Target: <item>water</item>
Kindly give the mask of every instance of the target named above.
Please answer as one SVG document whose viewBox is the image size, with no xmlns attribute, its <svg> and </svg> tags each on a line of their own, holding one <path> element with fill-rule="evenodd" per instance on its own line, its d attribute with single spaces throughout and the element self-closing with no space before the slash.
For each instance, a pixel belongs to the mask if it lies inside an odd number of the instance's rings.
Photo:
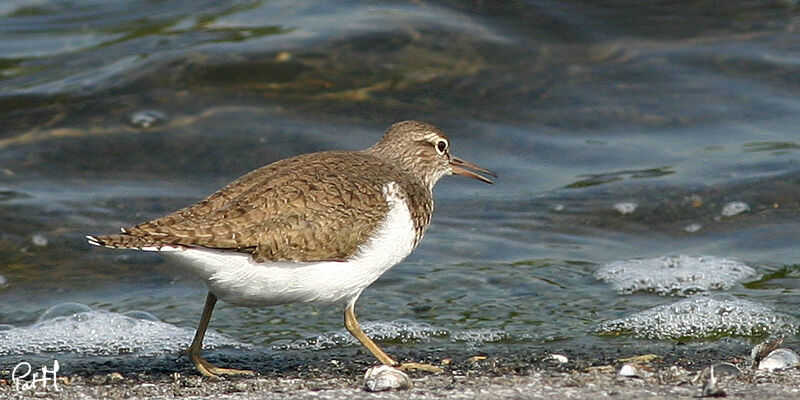
<svg viewBox="0 0 800 400">
<path fill-rule="evenodd" d="M 449 132 L 454 154 L 496 171 L 500 177 L 493 186 L 447 177 L 436 188 L 437 209 L 431 228 L 415 253 L 366 290 L 356 306 L 361 320 L 393 353 L 420 352 L 436 358 L 555 352 L 592 358 L 669 351 L 674 345 L 736 353 L 770 333 L 788 335 L 786 344 L 796 346 L 800 269 L 797 265 L 799 217 L 800 50 L 798 5 L 794 1 L 705 3 L 578 2 L 339 2 L 335 5 L 280 1 L 184 2 L 5 1 L 0 6 L 0 321 L 6 332 L 49 338 L 60 320 L 39 319 L 54 305 L 79 302 L 89 309 L 59 349 L 104 358 L 109 352 L 89 350 L 80 333 L 108 319 L 132 324 L 153 339 L 130 351 L 143 357 L 159 352 L 174 354 L 187 345 L 202 308 L 205 288 L 153 254 L 90 248 L 83 235 L 110 233 L 194 202 L 251 169 L 290 155 L 328 149 L 359 149 L 373 144 L 389 123 L 410 118 L 433 122 Z M 764 317 L 752 322 L 702 314 L 703 330 L 687 329 L 681 316 L 664 317 L 678 325 L 649 326 L 653 313 L 692 309 L 667 287 L 622 292 L 594 276 L 604 265 L 634 259 L 656 259 L 667 256 L 737 259 L 756 273 L 690 291 L 716 306 L 730 303 Z M 354 356 L 358 347 L 343 331 L 339 310 L 303 305 L 253 309 L 219 304 L 210 326 L 232 350 L 304 356 L 304 350 L 337 349 Z M 23 339 L 0 349 L 2 366 L 50 352 Z M 610 321 L 638 324 L 610 336 L 600 328 Z M 666 286 L 678 276 L 658 271 Z M 110 352 L 132 348 L 107 342 Z"/>
</svg>

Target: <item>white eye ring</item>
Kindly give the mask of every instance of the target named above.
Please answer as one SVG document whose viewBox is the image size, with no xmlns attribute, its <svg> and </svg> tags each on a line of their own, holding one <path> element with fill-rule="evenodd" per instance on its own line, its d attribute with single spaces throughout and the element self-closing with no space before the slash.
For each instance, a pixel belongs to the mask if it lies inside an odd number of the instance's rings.
<svg viewBox="0 0 800 400">
<path fill-rule="evenodd" d="M 447 150 L 449 146 L 447 140 L 443 139 L 440 139 L 440 140 L 436 142 L 435 147 L 438 154 L 443 155 Z"/>
</svg>

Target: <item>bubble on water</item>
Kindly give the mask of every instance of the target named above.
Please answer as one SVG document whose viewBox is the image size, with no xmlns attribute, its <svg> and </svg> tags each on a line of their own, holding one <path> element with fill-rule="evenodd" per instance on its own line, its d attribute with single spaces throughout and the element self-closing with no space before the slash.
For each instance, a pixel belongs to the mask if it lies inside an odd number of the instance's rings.
<svg viewBox="0 0 800 400">
<path fill-rule="evenodd" d="M 723 207 L 721 211 L 721 215 L 728 217 L 736 215 L 750 210 L 750 206 L 746 203 L 741 201 L 731 201 L 733 202 L 726 203 Z"/>
<path fill-rule="evenodd" d="M 701 230 L 702 229 L 702 225 L 698 223 L 691 223 L 693 224 L 686 225 L 684 228 L 685 231 L 691 233 L 695 233 Z"/>
<path fill-rule="evenodd" d="M 613 208 L 620 213 L 624 215 L 630 214 L 634 212 L 637 208 L 638 204 L 634 202 L 621 202 L 614 204 Z"/>
<path fill-rule="evenodd" d="M 46 236 L 42 234 L 35 234 L 31 236 L 31 241 L 33 245 L 39 247 L 43 247 L 47 246 L 49 241 L 48 240 Z"/>
<path fill-rule="evenodd" d="M 80 313 L 87 313 L 92 311 L 91 307 L 81 303 L 67 302 L 68 303 L 63 303 L 53 306 L 44 312 L 37 320 L 37 322 L 54 319 L 58 317 L 72 317 Z"/>
<path fill-rule="evenodd" d="M 153 110 L 138 110 L 129 115 L 129 124 L 135 127 L 143 129 L 147 129 L 161 124 L 167 120 L 167 115 L 161 111 Z"/>
<path fill-rule="evenodd" d="M 738 282 L 757 273 L 754 269 L 735 259 L 710 256 L 700 256 L 678 255 L 647 259 L 640 259 L 617 261 L 605 265 L 596 271 L 594 277 L 610 284 L 612 288 L 621 294 L 628 294 L 638 291 L 650 291 L 663 295 L 680 295 L 685 296 L 696 292 L 728 289 Z"/>
<path fill-rule="evenodd" d="M 6 278 L 2 275 L 0 275 L 0 287 L 4 286 L 8 283 L 7 278 Z"/>
<path fill-rule="evenodd" d="M 105 355 L 134 354 L 147 356 L 165 353 L 172 353 L 185 349 L 192 341 L 195 330 L 191 328 L 181 328 L 160 321 L 148 313 L 142 312 L 132 312 L 127 315 L 99 310 L 93 310 L 87 306 L 77 303 L 64 303 L 49 309 L 33 325 L 0 330 L 0 355 L 10 355 L 48 353 L 73 353 L 81 355 Z M 205 347 L 226 347 L 245 348 L 250 346 L 209 330 L 204 341 Z M 145 319 L 138 318 L 133 316 L 150 316 Z"/>
<path fill-rule="evenodd" d="M 133 310 L 134 311 L 125 312 L 123 315 L 127 317 L 143 320 L 154 321 L 161 321 L 157 317 L 150 313 L 145 311 Z"/>
<path fill-rule="evenodd" d="M 712 338 L 724 336 L 761 336 L 778 333 L 788 334 L 797 332 L 798 322 L 794 317 L 776 312 L 761 304 L 741 299 L 717 299 L 709 297 L 697 296 L 671 304 L 659 306 L 621 318 L 601 323 L 594 328 L 594 333 L 602 335 L 627 335 L 639 338 L 654 339 L 691 339 Z"/>
<path fill-rule="evenodd" d="M 503 341 L 509 339 L 510 337 L 508 333 L 500 329 L 484 328 L 486 329 L 474 329 L 457 332 L 452 334 L 452 340 L 456 342 L 481 343 L 491 343 Z"/>
<path fill-rule="evenodd" d="M 442 337 L 451 334 L 447 329 L 434 327 L 426 323 L 419 323 L 403 319 L 400 319 L 388 322 L 367 322 L 362 325 L 362 329 L 371 339 L 382 342 L 389 342 L 393 341 L 405 343 L 426 341 L 433 337 Z M 338 347 L 343 347 L 358 344 L 357 340 L 348 332 L 344 329 L 335 331 L 330 331 L 314 337 L 297 340 L 291 343 L 273 346 L 273 349 L 280 350 L 326 349 Z"/>
</svg>

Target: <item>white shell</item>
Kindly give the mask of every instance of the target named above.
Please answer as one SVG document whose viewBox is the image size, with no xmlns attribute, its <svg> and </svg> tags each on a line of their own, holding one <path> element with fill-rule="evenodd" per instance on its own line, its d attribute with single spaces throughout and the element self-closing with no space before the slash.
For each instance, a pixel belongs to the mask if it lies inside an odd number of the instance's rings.
<svg viewBox="0 0 800 400">
<path fill-rule="evenodd" d="M 633 364 L 629 364 L 625 363 L 620 369 L 618 373 L 619 376 L 635 378 L 641 377 L 644 375 L 644 371 L 640 368 Z"/>
<path fill-rule="evenodd" d="M 566 356 L 558 354 L 552 354 L 547 358 L 549 359 L 557 361 L 559 363 L 566 363 L 568 362 L 568 358 Z"/>
<path fill-rule="evenodd" d="M 411 388 L 412 384 L 407 374 L 395 368 L 386 365 L 372 366 L 365 372 L 365 390 L 372 392 L 400 389 L 406 389 Z"/>
<path fill-rule="evenodd" d="M 796 366 L 800 365 L 800 356 L 792 350 L 784 348 L 778 348 L 771 352 L 758 363 L 758 369 L 762 369 L 770 371 L 792 368 Z"/>
</svg>

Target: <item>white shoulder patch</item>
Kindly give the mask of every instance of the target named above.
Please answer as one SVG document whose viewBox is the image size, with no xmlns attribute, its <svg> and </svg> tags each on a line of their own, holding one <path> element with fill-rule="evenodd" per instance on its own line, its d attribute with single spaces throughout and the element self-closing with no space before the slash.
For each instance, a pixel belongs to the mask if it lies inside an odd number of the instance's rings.
<svg viewBox="0 0 800 400">
<path fill-rule="evenodd" d="M 394 181 L 390 181 L 382 186 L 382 193 L 388 204 L 391 212 L 391 208 L 393 208 L 398 202 L 402 202 L 404 206 L 408 207 L 405 203 L 406 196 L 403 190 L 398 183 Z"/>
</svg>

